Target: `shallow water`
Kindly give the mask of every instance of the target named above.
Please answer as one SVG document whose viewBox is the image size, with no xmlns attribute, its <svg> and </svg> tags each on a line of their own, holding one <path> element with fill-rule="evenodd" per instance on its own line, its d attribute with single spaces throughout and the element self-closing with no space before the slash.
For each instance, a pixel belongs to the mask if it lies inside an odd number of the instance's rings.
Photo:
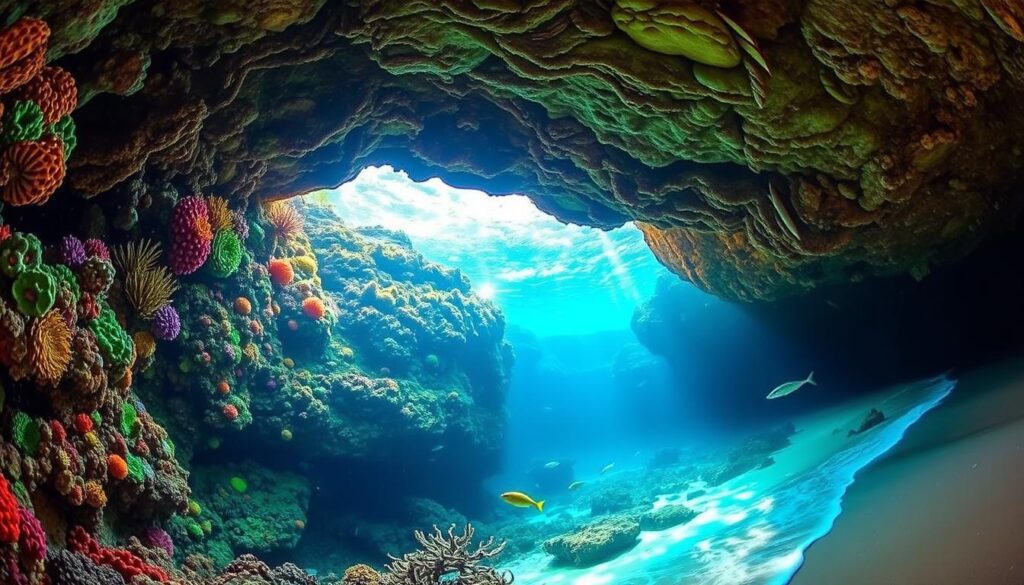
<svg viewBox="0 0 1024 585">
<path fill-rule="evenodd" d="M 588 569 L 553 568 L 547 555 L 535 554 L 507 565 L 521 582 L 539 585 L 599 585 L 611 582 L 620 585 L 672 585 L 696 582 L 709 585 L 786 584 L 800 567 L 806 547 L 826 534 L 842 510 L 842 498 L 859 471 L 897 444 L 907 429 L 950 394 L 956 382 L 948 378 L 937 378 L 907 385 L 797 421 L 797 432 L 791 445 L 774 454 L 775 466 L 749 472 L 715 488 L 695 484 L 688 489 L 707 488 L 707 494 L 686 501 L 686 493 L 664 494 L 653 504 L 653 510 L 680 500 L 701 513 L 688 524 L 658 532 L 644 532 L 635 548 L 615 559 Z M 870 405 L 891 413 L 883 424 L 851 438 L 833 431 L 853 427 Z"/>
</svg>

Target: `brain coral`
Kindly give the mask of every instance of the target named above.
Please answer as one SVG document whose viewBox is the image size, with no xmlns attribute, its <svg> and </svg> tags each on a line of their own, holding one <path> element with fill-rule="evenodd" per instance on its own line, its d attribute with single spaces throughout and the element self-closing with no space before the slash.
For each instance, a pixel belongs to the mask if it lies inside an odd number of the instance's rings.
<svg viewBox="0 0 1024 585">
<path fill-rule="evenodd" d="M 202 197 L 192 196 L 181 199 L 176 205 L 171 218 L 171 249 L 169 257 L 170 268 L 174 274 L 181 275 L 191 274 L 200 268 L 206 261 L 210 254 L 213 235 L 209 221 L 207 204 Z"/>
<path fill-rule="evenodd" d="M 46 202 L 62 182 L 65 176 L 64 149 L 63 143 L 59 139 L 52 137 L 47 137 L 40 140 L 18 142 L 5 149 L 0 157 L 0 170 L 9 180 L 0 190 L 0 199 L 13 206 L 40 205 Z"/>
<path fill-rule="evenodd" d="M 221 230 L 214 235 L 209 261 L 209 267 L 214 275 L 221 278 L 228 277 L 238 269 L 243 256 L 243 246 L 238 236 L 233 230 Z"/>
<path fill-rule="evenodd" d="M 50 34 L 49 26 L 43 21 L 33 18 L 21 18 L 12 25 L 0 32 L 0 93 L 6 93 L 26 83 L 42 69 L 46 47 Z"/>
<path fill-rule="evenodd" d="M 119 324 L 115 312 L 105 305 L 101 310 L 99 316 L 88 325 L 95 335 L 97 344 L 105 358 L 114 364 L 121 365 L 127 365 L 132 361 L 134 353 L 134 345 L 131 338 Z"/>
<path fill-rule="evenodd" d="M 73 111 L 78 102 L 77 88 L 74 78 L 64 69 L 54 66 L 48 66 L 42 68 L 38 75 L 19 89 L 20 95 L 38 104 L 44 115 L 46 124 L 53 124 Z"/>
</svg>

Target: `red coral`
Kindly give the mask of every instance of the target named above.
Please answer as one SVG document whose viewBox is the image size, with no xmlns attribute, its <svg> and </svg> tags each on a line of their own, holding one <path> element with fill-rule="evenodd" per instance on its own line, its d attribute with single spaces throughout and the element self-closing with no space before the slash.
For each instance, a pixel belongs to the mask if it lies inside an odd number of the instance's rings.
<svg viewBox="0 0 1024 585">
<path fill-rule="evenodd" d="M 76 526 L 72 529 L 67 538 L 68 548 L 72 551 L 85 555 L 95 563 L 111 567 L 123 576 L 129 583 L 134 577 L 142 575 L 158 582 L 169 582 L 169 575 L 163 570 L 148 564 L 128 550 L 102 547 L 97 540 L 93 537 L 80 526 Z"/>
<path fill-rule="evenodd" d="M 18 92 L 21 97 L 32 100 L 39 105 L 43 112 L 45 122 L 50 125 L 73 111 L 77 104 L 77 88 L 73 77 L 64 69 L 54 66 L 48 66 L 42 68 L 38 75 L 25 84 Z"/>
<path fill-rule="evenodd" d="M 200 268 L 210 254 L 212 237 L 212 232 L 209 221 L 207 204 L 202 197 L 190 196 L 180 200 L 175 207 L 171 221 L 171 249 L 169 259 L 171 271 L 177 275 L 191 274 Z"/>
<path fill-rule="evenodd" d="M 6 93 L 24 84 L 34 77 L 43 67 L 46 48 L 49 37 L 50 29 L 44 21 L 32 18 L 22 18 L 0 33 L 0 93 Z"/>
<path fill-rule="evenodd" d="M 223 407 L 223 413 L 226 419 L 230 421 L 234 421 L 238 417 L 239 413 L 237 407 L 232 404 L 228 404 Z"/>
<path fill-rule="evenodd" d="M 18 503 L 14 495 L 6 478 L 0 475 L 0 542 L 7 543 L 14 543 L 18 541 L 20 533 L 21 522 Z"/>
<path fill-rule="evenodd" d="M 74 427 L 77 432 L 84 435 L 86 433 L 90 432 L 93 428 L 93 421 L 89 415 L 84 413 L 80 413 L 75 416 L 74 423 Z"/>
<path fill-rule="evenodd" d="M 0 191 L 0 199 L 13 206 L 21 206 L 33 204 L 44 204 L 63 181 L 65 175 L 64 148 L 60 139 L 49 136 L 37 141 L 25 141 L 16 143 L 7 148 L 0 157 L 0 176 L 6 177 L 7 182 Z"/>
<path fill-rule="evenodd" d="M 55 443 L 59 444 L 63 444 L 67 437 L 66 429 L 60 421 L 56 420 L 51 420 L 49 424 L 50 426 L 53 437 Z"/>
<path fill-rule="evenodd" d="M 109 249 L 105 243 L 101 240 L 96 238 L 89 238 L 83 243 L 86 253 L 87 258 L 97 257 L 103 260 L 111 260 Z"/>
<path fill-rule="evenodd" d="M 277 259 L 270 259 L 268 266 L 268 271 L 273 282 L 281 286 L 291 283 L 294 278 L 294 270 L 291 264 L 287 260 Z"/>
</svg>

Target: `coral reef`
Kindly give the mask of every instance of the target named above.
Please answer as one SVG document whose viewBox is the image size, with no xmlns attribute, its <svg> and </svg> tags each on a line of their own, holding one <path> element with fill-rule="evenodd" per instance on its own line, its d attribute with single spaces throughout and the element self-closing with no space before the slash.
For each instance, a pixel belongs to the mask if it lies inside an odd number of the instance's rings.
<svg viewBox="0 0 1024 585">
<path fill-rule="evenodd" d="M 454 524 L 444 534 L 436 525 L 430 535 L 419 531 L 414 534 L 422 549 L 400 558 L 394 557 L 380 578 L 381 585 L 430 585 L 451 580 L 470 585 L 506 585 L 513 582 L 511 575 L 503 574 L 484 563 L 500 554 L 504 550 L 505 544 L 495 544 L 493 537 L 479 543 L 473 548 L 474 527 L 468 523 L 461 534 L 456 534 Z"/>
<path fill-rule="evenodd" d="M 545 541 L 543 547 L 546 552 L 554 556 L 559 562 L 581 567 L 590 566 L 609 559 L 627 550 L 636 544 L 641 531 L 640 525 L 636 519 L 630 516 L 619 516 L 608 518 L 583 526 L 572 532 Z"/>
</svg>

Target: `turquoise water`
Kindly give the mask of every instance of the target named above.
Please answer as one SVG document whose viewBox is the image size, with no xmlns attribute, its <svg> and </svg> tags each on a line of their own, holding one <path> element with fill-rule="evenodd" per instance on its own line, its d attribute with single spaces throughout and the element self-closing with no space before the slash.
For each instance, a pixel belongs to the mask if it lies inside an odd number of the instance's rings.
<svg viewBox="0 0 1024 585">
<path fill-rule="evenodd" d="M 468 499 L 475 486 L 459 486 L 467 499 L 438 497 L 449 510 L 436 521 L 465 517 L 482 533 L 511 541 L 497 565 L 514 573 L 517 582 L 533 585 L 783 585 L 798 571 L 807 547 L 826 534 L 842 511 L 842 499 L 857 473 L 897 444 L 910 426 L 947 396 L 956 382 L 941 377 L 873 393 L 836 394 L 826 373 L 820 383 L 786 399 L 766 402 L 763 398 L 784 376 L 801 380 L 814 365 L 740 306 L 727 303 L 684 285 L 681 312 L 656 315 L 677 320 L 659 325 L 683 332 L 671 363 L 647 350 L 631 326 L 639 307 L 650 299 L 666 275 L 632 224 L 609 232 L 562 224 L 538 211 L 528 199 L 451 188 L 437 179 L 416 183 L 400 172 L 386 167 L 365 169 L 353 183 L 311 197 L 330 204 L 351 228 L 381 227 L 404 232 L 415 251 L 430 261 L 460 269 L 471 281 L 473 294 L 492 303 L 504 316 L 506 337 L 515 356 L 505 397 L 500 465 L 483 482 L 484 499 Z M 680 504 L 693 511 L 693 519 L 664 529 L 641 531 L 635 540 L 595 561 L 573 564 L 555 560 L 544 542 L 580 530 L 588 524 L 642 515 Z M 723 371 L 732 374 L 731 396 L 742 395 L 741 408 L 723 408 L 714 416 L 706 409 Z M 707 359 L 706 355 L 725 356 L 731 343 L 764 348 L 758 361 L 737 364 Z M 545 512 L 509 506 L 496 496 L 513 490 L 545 501 Z M 873 407 L 885 412 L 886 421 L 859 434 L 849 434 Z M 440 444 L 426 462 L 455 457 Z M 733 472 L 719 477 L 718 470 L 732 466 Z M 572 482 L 582 482 L 583 488 L 568 490 Z"/>
<path fill-rule="evenodd" d="M 846 441 L 844 436 L 836 440 L 833 430 L 863 408 L 853 404 L 799 422 L 793 445 L 776 454 L 776 466 L 750 473 L 713 488 L 696 482 L 686 490 L 708 490 L 704 495 L 687 499 L 685 492 L 658 496 L 651 509 L 682 503 L 700 512 L 697 518 L 683 525 L 662 531 L 642 533 L 638 544 L 622 556 L 591 568 L 577 570 L 553 567 L 544 555 L 535 555 L 508 566 L 524 582 L 539 585 L 675 585 L 694 582 L 707 585 L 786 584 L 800 567 L 805 549 L 828 532 L 842 510 L 842 498 L 859 471 L 897 444 L 908 428 L 943 400 L 955 386 L 954 380 L 939 378 L 905 386 L 875 399 L 875 403 L 895 413 L 882 426 Z"/>
</svg>

